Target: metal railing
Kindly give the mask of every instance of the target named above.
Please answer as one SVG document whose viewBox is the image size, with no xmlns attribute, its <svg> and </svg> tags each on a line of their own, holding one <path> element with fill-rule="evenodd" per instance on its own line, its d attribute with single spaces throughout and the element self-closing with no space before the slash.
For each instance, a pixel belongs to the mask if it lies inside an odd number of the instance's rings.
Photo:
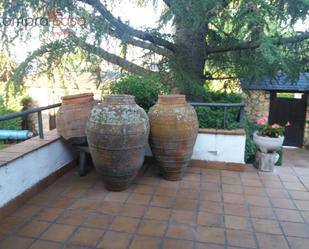
<svg viewBox="0 0 309 249">
<path fill-rule="evenodd" d="M 227 109 L 230 108 L 239 108 L 239 113 L 238 117 L 239 127 L 242 128 L 244 127 L 244 107 L 245 107 L 244 103 L 210 103 L 194 102 L 189 103 L 194 107 L 207 107 L 220 108 L 224 108 L 223 124 L 224 130 L 226 127 L 226 117 Z"/>
<path fill-rule="evenodd" d="M 30 114 L 37 113 L 38 117 L 38 124 L 39 132 L 39 136 L 42 140 L 44 138 L 43 125 L 42 115 L 42 111 L 51 109 L 56 108 L 61 106 L 61 103 L 57 103 L 52 105 L 41 107 L 29 109 L 21 112 L 12 113 L 0 116 L 0 121 L 8 120 L 12 119 L 26 116 Z"/>
</svg>

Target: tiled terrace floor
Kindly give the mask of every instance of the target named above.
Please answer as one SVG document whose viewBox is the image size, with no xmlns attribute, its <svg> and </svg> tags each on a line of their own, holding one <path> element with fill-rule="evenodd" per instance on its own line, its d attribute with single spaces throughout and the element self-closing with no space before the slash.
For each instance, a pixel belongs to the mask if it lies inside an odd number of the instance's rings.
<svg viewBox="0 0 309 249">
<path fill-rule="evenodd" d="M 155 166 L 150 166 L 143 176 L 139 177 L 129 190 L 119 193 L 114 193 L 106 191 L 99 175 L 92 171 L 86 177 L 81 177 L 73 170 L 62 177 L 52 185 L 30 200 L 17 211 L 0 222 L 0 249 L 44 249 L 65 248 L 146 249 L 158 248 L 181 249 L 235 249 L 243 248 L 280 249 L 309 249 L 309 168 L 300 168 L 282 167 L 277 170 L 277 174 L 259 174 L 254 170 L 240 173 L 236 172 L 190 168 L 181 182 L 169 182 L 160 178 Z"/>
</svg>

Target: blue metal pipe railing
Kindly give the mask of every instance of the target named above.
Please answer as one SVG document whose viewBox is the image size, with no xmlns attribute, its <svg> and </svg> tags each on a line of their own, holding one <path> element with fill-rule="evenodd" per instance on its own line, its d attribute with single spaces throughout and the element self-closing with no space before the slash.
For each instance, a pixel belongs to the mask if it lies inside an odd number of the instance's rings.
<svg viewBox="0 0 309 249">
<path fill-rule="evenodd" d="M 42 140 L 44 137 L 43 128 L 42 111 L 51 109 L 56 108 L 61 106 L 61 103 L 57 103 L 52 105 L 41 107 L 29 109 L 21 112 L 17 112 L 4 115 L 1 115 L 0 117 L 0 121 L 8 120 L 20 117 L 22 117 L 26 116 L 30 114 L 37 113 L 38 117 L 39 135 Z"/>
</svg>

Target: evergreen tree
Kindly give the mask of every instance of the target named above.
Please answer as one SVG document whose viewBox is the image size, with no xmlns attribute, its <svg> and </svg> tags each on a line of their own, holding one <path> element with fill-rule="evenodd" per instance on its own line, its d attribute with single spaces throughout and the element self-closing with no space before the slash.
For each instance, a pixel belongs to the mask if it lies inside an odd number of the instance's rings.
<svg viewBox="0 0 309 249">
<path fill-rule="evenodd" d="M 138 29 L 112 14 L 110 7 L 110 1 L 117 5 L 117 1 L 107 0 L 3 0 L 0 4 L 0 31 L 3 46 L 10 44 L 11 40 L 17 37 L 24 37 L 29 38 L 33 29 L 39 28 L 42 36 L 46 41 L 42 47 L 32 53 L 18 68 L 15 75 L 16 82 L 21 82 L 23 77 L 29 70 L 29 64 L 36 60 L 40 62 L 35 64 L 51 65 L 61 58 L 69 53 L 75 53 L 79 50 L 83 50 L 89 59 L 97 57 L 94 63 L 98 63 L 98 58 L 120 66 L 124 70 L 141 75 L 160 74 L 171 88 L 175 87 L 193 99 L 199 99 L 203 85 L 208 80 L 223 78 L 244 78 L 248 80 L 257 80 L 263 77 L 274 77 L 279 72 L 287 73 L 291 78 L 296 78 L 300 72 L 308 69 L 308 44 L 309 32 L 296 32 L 294 28 L 296 23 L 300 21 L 305 21 L 308 16 L 309 0 L 150 0 L 154 6 L 160 1 L 165 2 L 165 9 L 158 18 L 159 22 L 157 29 Z M 59 10 L 63 13 L 67 13 L 84 29 L 79 29 L 75 27 L 66 27 L 66 31 L 71 32 L 67 37 L 60 39 L 48 39 L 52 27 L 50 23 L 59 24 L 60 13 L 50 10 Z M 145 53 L 144 63 L 139 65 L 128 60 L 125 53 L 128 46 L 142 48 Z M 123 53 L 119 55 L 111 53 L 101 45 L 109 39 L 115 39 L 120 40 L 123 47 Z M 31 17 L 35 14 L 41 16 L 49 16 L 49 23 L 45 23 L 46 19 L 38 20 L 35 28 L 30 18 L 27 23 L 20 17 Z M 168 34 L 162 33 L 162 26 L 172 24 L 174 33 Z M 155 61 L 155 66 L 149 61 L 152 55 L 160 55 L 160 59 Z M 132 4 L 144 5 L 148 0 L 131 0 Z M 15 19 L 15 25 L 9 22 Z"/>
</svg>

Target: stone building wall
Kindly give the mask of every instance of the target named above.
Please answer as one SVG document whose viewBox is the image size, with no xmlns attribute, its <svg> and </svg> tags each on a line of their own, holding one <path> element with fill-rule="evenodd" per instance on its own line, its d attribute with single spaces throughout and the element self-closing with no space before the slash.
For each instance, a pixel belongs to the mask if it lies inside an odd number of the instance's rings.
<svg viewBox="0 0 309 249">
<path fill-rule="evenodd" d="M 263 90 L 253 90 L 247 91 L 249 90 L 244 90 L 243 93 L 245 108 L 245 117 L 252 121 L 254 121 L 259 118 L 270 115 L 269 114 L 270 100 L 270 95 L 265 93 L 267 92 Z"/>
</svg>

